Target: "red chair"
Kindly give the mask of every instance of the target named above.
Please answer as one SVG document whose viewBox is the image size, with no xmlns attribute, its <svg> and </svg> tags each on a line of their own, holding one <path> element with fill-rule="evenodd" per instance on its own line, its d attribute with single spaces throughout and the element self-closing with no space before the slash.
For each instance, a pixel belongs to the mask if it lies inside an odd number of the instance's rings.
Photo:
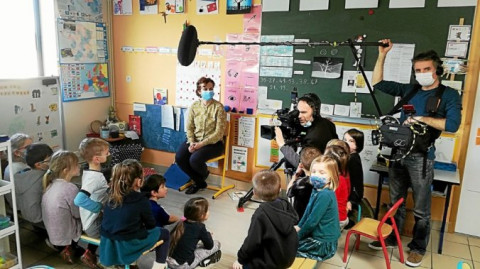
<svg viewBox="0 0 480 269">
<path fill-rule="evenodd" d="M 400 262 L 404 264 L 404 260 L 402 244 L 396 223 L 394 219 L 395 213 L 399 206 L 403 203 L 404 199 L 402 198 L 393 205 L 393 206 L 384 216 L 381 221 L 376 220 L 371 218 L 363 218 L 355 225 L 351 228 L 347 234 L 346 238 L 344 254 L 343 261 L 345 263 L 347 259 L 349 242 L 350 237 L 352 233 L 356 233 L 357 237 L 355 245 L 355 249 L 358 250 L 360 242 L 360 236 L 365 236 L 381 243 L 387 267 L 387 269 L 390 269 L 390 263 L 385 242 L 385 238 L 394 230 L 398 246 L 400 257 Z M 386 224 L 385 222 L 389 217 L 392 225 Z"/>
</svg>

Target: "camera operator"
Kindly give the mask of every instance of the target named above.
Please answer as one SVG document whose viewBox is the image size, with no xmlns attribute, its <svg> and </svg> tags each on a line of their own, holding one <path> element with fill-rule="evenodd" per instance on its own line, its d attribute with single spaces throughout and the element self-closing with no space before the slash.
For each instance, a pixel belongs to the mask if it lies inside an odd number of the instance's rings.
<svg viewBox="0 0 480 269">
<path fill-rule="evenodd" d="M 427 247 L 430 235 L 431 199 L 431 186 L 433 179 L 435 151 L 433 144 L 436 138 L 440 135 L 441 131 L 456 132 L 461 122 L 461 100 L 459 94 L 454 90 L 440 84 L 440 77 L 443 73 L 442 62 L 436 52 L 430 51 L 418 54 L 412 60 L 415 77 L 420 86 L 412 84 L 404 84 L 383 80 L 384 65 L 386 56 L 391 49 L 393 44 L 388 38 L 380 41 L 390 46 L 386 47 L 379 47 L 379 53 L 373 73 L 372 83 L 376 89 L 391 95 L 406 97 L 411 90 L 416 90 L 408 102 L 416 111 L 416 115 L 407 117 L 403 110 L 401 116 L 401 123 L 410 125 L 416 123 L 427 124 L 428 141 L 424 151 L 416 149 L 417 139 L 423 139 L 417 135 L 413 149 L 408 152 L 397 152 L 397 154 L 407 154 L 404 158 L 394 162 L 389 169 L 390 200 L 392 204 L 402 198 L 406 198 L 408 194 L 407 188 L 411 185 L 413 192 L 415 225 L 414 225 L 412 241 L 408 245 L 410 252 L 406 264 L 412 267 L 420 266 Z M 405 201 L 396 212 L 395 219 L 397 226 L 402 229 L 406 214 Z M 387 248 L 391 248 L 397 245 L 393 231 L 385 241 Z M 380 242 L 376 241 L 369 244 L 370 248 L 378 250 L 382 249 Z"/>
<path fill-rule="evenodd" d="M 300 147 L 314 147 L 318 149 L 323 153 L 327 144 L 330 140 L 338 137 L 334 123 L 327 119 L 321 117 L 320 112 L 321 103 L 320 98 L 315 94 L 309 93 L 299 98 L 298 102 L 299 120 L 302 127 L 307 134 L 301 138 Z M 296 151 L 296 145 L 286 145 L 282 131 L 279 127 L 275 127 L 275 133 L 276 141 L 280 148 L 280 149 L 288 163 L 294 167 L 298 167 L 300 160 L 299 154 Z"/>
</svg>

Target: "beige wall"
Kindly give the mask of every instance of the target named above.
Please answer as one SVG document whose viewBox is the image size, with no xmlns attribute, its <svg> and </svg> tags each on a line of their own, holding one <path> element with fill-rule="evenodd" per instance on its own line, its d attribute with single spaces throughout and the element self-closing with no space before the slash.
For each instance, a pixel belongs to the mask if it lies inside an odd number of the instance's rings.
<svg viewBox="0 0 480 269">
<path fill-rule="evenodd" d="M 91 99 L 72 102 L 67 102 L 63 103 L 64 125 L 63 123 L 65 146 L 64 146 L 66 150 L 74 151 L 78 150 L 79 144 L 86 134 L 90 132 L 90 123 L 95 120 L 99 120 L 104 121 L 108 114 L 111 98 L 100 98 L 96 99 Z"/>
</svg>

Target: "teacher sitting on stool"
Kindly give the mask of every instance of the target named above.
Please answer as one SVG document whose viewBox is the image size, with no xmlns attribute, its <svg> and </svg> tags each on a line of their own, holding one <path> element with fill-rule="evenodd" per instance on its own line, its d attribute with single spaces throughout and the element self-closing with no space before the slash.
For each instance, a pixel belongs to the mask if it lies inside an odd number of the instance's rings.
<svg viewBox="0 0 480 269">
<path fill-rule="evenodd" d="M 189 109 L 187 123 L 187 141 L 180 145 L 176 153 L 175 160 L 178 165 L 195 183 L 186 190 L 186 194 L 193 194 L 207 187 L 206 178 L 210 175 L 205 162 L 223 154 L 224 148 L 222 139 L 224 134 L 226 119 L 226 115 L 223 104 L 213 99 L 215 82 L 209 78 L 201 77 L 197 82 L 197 88 L 196 93 L 201 99 L 193 103 Z"/>
</svg>

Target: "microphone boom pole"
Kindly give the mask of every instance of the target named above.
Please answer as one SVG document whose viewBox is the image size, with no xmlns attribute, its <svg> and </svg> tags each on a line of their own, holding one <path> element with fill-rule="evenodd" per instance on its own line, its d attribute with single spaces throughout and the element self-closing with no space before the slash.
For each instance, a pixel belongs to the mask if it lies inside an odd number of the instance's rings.
<svg viewBox="0 0 480 269">
<path fill-rule="evenodd" d="M 334 46 L 332 47 L 341 46 L 383 46 L 385 47 L 389 45 L 379 42 L 354 42 L 350 41 L 336 42 L 323 41 L 313 42 L 293 42 L 289 41 L 279 42 L 221 42 L 203 41 L 199 41 L 196 28 L 191 24 L 184 29 L 179 43 L 177 57 L 179 62 L 184 66 L 189 66 L 195 58 L 198 46 L 203 45 L 248 45 L 271 46 L 299 46 L 304 47 L 327 46 Z"/>
</svg>

